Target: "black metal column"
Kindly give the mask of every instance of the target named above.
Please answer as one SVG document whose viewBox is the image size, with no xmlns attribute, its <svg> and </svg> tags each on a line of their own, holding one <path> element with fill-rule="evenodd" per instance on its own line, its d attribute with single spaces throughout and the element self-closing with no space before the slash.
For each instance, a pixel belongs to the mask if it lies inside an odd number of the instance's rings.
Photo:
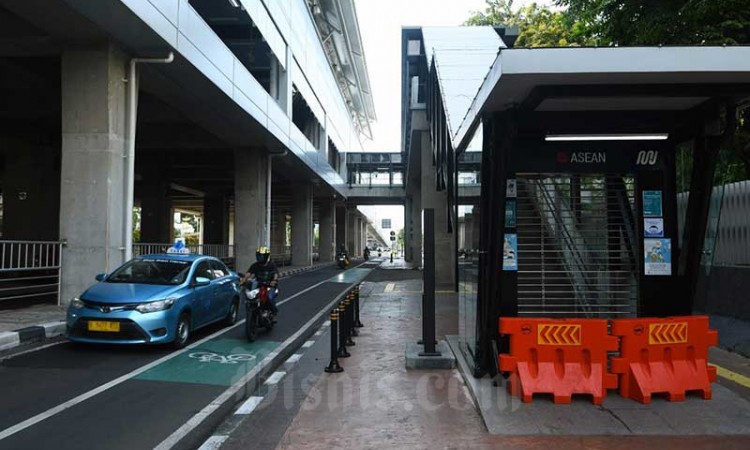
<svg viewBox="0 0 750 450">
<path fill-rule="evenodd" d="M 422 309 L 422 325 L 423 329 L 422 342 L 424 345 L 424 351 L 420 353 L 420 356 L 435 356 L 441 354 L 436 351 L 435 308 L 435 230 L 434 209 L 424 209 L 423 221 L 424 235 L 424 251 L 423 284 Z"/>
</svg>

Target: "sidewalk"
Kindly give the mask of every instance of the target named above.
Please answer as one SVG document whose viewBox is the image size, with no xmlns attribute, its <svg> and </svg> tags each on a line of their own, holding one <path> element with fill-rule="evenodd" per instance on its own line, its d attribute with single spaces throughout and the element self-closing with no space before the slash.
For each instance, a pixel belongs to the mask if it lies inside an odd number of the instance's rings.
<svg viewBox="0 0 750 450">
<path fill-rule="evenodd" d="M 66 308 L 57 305 L 39 304 L 23 308 L 0 310 L 0 352 L 12 349 L 22 345 L 46 339 L 52 339 L 64 335 L 65 331 L 65 322 Z M 280 277 L 286 277 L 332 265 L 333 261 L 324 263 L 316 263 L 311 266 L 287 266 L 279 269 Z"/>
<path fill-rule="evenodd" d="M 592 416 L 608 416 L 608 410 L 584 402 L 574 405 L 546 405 L 543 400 L 531 405 L 518 405 L 514 419 L 548 419 L 548 433 L 514 433 L 493 436 L 489 433 L 459 370 L 427 371 L 406 371 L 404 352 L 406 343 L 421 338 L 421 272 L 408 270 L 380 270 L 373 273 L 361 287 L 361 319 L 365 326 L 349 350 L 351 357 L 338 360 L 345 371 L 336 375 L 323 372 L 329 356 L 330 330 L 321 329 L 310 346 L 295 355 L 237 411 L 229 426 L 219 430 L 202 448 L 220 448 L 224 450 L 239 450 L 244 448 L 311 449 L 347 448 L 352 449 L 406 448 L 411 449 L 456 448 L 544 448 L 567 449 L 590 448 L 624 449 L 641 448 L 665 449 L 694 448 L 739 449 L 750 448 L 750 436 L 684 436 L 688 431 L 664 421 L 657 409 L 671 408 L 671 404 L 649 407 L 634 403 L 625 405 L 645 423 L 652 423 L 649 436 L 601 431 L 596 433 L 564 433 L 578 423 L 583 426 Z M 458 302 L 455 294 L 437 293 L 436 298 L 437 335 L 440 340 L 458 333 Z M 686 426 L 703 419 L 699 413 L 682 421 Z M 723 405 L 721 398 L 715 398 L 710 405 L 715 409 Z M 725 430 L 748 425 L 739 423 L 727 423 Z M 539 414 L 539 405 L 553 412 Z M 701 401 L 681 403 L 697 406 Z M 578 415 L 580 409 L 585 409 L 588 414 Z"/>
</svg>

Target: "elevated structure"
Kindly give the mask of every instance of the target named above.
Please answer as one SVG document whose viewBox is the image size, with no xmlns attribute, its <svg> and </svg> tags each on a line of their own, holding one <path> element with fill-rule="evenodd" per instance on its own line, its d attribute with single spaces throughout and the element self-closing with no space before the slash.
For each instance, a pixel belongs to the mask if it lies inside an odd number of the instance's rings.
<svg viewBox="0 0 750 450">
<path fill-rule="evenodd" d="M 91 283 L 93 274 L 113 270 L 133 253 L 133 245 L 170 243 L 173 239 L 173 211 L 192 212 L 202 215 L 202 249 L 230 257 L 240 269 L 249 265 L 258 244 L 270 245 L 273 253 L 297 265 L 311 264 L 315 252 L 323 260 L 333 260 L 336 246 L 348 246 L 358 255 L 365 244 L 365 220 L 354 208 L 346 208 L 345 151 L 361 151 L 360 139 L 368 134 L 374 111 L 354 5 L 352 1 L 184 0 L 70 0 L 0 1 L 0 26 L 4 31 L 0 53 L 2 107 L 0 129 L 3 206 L 2 240 L 64 241 L 60 300 L 65 303 Z M 313 251 L 315 223 L 320 229 L 320 249 Z"/>
</svg>

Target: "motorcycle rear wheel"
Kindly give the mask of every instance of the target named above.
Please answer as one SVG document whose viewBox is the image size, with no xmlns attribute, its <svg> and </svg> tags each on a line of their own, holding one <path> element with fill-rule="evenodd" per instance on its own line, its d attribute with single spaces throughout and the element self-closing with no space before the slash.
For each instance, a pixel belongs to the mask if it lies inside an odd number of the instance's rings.
<svg viewBox="0 0 750 450">
<path fill-rule="evenodd" d="M 258 332 L 258 316 L 257 311 L 251 311 L 248 315 L 245 325 L 246 338 L 247 338 L 249 342 L 253 342 L 256 340 Z"/>
</svg>

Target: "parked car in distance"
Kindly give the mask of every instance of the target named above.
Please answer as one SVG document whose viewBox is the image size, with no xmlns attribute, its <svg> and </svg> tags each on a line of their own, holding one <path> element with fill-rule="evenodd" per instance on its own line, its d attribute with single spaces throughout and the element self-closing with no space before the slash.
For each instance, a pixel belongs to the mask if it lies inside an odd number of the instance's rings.
<svg viewBox="0 0 750 450">
<path fill-rule="evenodd" d="M 172 343 L 177 349 L 186 346 L 192 332 L 202 327 L 221 321 L 228 325 L 234 324 L 237 319 L 240 305 L 239 296 L 239 277 L 217 258 L 183 253 L 169 253 L 148 255 L 134 258 L 110 274 L 100 274 L 96 276 L 98 282 L 71 301 L 67 311 L 67 336 L 71 341 L 91 343 L 136 344 L 151 344 Z"/>
</svg>

